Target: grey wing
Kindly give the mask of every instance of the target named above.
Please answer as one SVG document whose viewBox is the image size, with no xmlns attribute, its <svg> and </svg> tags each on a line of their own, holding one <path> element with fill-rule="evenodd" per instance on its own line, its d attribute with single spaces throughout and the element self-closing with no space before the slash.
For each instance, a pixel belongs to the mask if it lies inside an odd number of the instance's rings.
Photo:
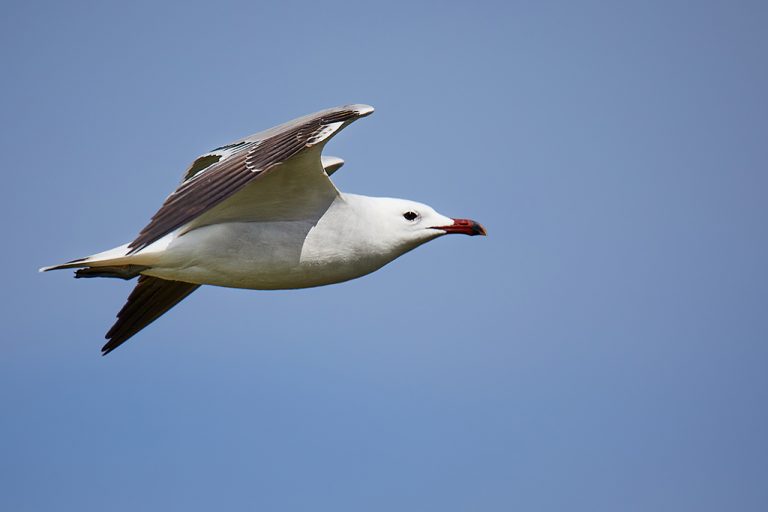
<svg viewBox="0 0 768 512">
<path fill-rule="evenodd" d="M 302 167 L 307 167 L 307 160 L 315 164 L 321 171 L 320 150 L 329 139 L 350 123 L 373 112 L 373 108 L 366 105 L 349 105 L 329 109 L 302 117 L 219 148 L 197 159 L 187 171 L 183 182 L 165 201 L 149 223 L 129 245 L 132 254 L 138 251 L 180 227 L 186 225 L 231 197 L 251 183 L 272 174 L 279 174 L 276 169 L 292 167 L 288 165 L 279 166 L 288 161 L 302 161 Z M 328 180 L 327 187 L 334 188 Z M 309 152 L 310 147 L 317 150 Z"/>
</svg>

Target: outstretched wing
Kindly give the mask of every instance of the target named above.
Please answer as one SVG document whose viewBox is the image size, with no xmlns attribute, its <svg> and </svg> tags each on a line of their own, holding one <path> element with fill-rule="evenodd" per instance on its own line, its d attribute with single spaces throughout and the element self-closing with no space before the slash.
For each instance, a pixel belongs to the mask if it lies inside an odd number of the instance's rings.
<svg viewBox="0 0 768 512">
<path fill-rule="evenodd" d="M 117 314 L 117 320 L 105 336 L 109 340 L 102 348 L 102 355 L 106 355 L 165 313 L 198 288 L 200 285 L 176 281 L 166 280 L 141 274 L 136 286 L 129 296 L 124 306 Z"/>
<path fill-rule="evenodd" d="M 185 174 L 185 180 L 167 199 L 149 223 L 129 245 L 131 253 L 135 253 L 174 230 L 187 224 L 224 202 L 255 180 L 262 181 L 270 175 L 283 174 L 276 170 L 281 167 L 289 170 L 297 167 L 296 175 L 314 171 L 322 181 L 315 180 L 307 187 L 324 188 L 327 192 L 336 190 L 324 172 L 320 159 L 321 149 L 331 137 L 352 122 L 373 112 L 373 108 L 366 105 L 350 105 L 334 108 L 308 115 L 221 147 L 196 159 Z M 294 178 L 291 193 L 296 193 L 298 186 Z M 225 214 L 231 217 L 233 208 L 229 207 Z M 276 186 L 279 180 L 273 180 Z"/>
</svg>

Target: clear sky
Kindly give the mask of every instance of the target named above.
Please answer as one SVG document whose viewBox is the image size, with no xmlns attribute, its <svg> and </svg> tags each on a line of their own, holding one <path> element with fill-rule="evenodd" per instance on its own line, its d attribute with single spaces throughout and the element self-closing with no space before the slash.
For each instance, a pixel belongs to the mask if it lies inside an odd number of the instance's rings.
<svg viewBox="0 0 768 512">
<path fill-rule="evenodd" d="M 289 511 L 763 511 L 768 509 L 768 167 L 768 12 L 765 2 L 274 2 L 8 2 L 0 18 L 3 277 L 0 367 L 0 511 L 284 510 Z M 345 191 L 420 200 L 451 216 L 475 218 L 487 226 L 489 237 L 445 237 L 406 255 L 375 274 L 346 284 L 302 291 L 266 292 L 203 288 L 124 346 L 103 359 L 98 348 L 132 284 L 114 280 L 73 280 L 70 271 L 39 275 L 36 268 L 117 246 L 135 237 L 196 155 L 250 133 L 325 107 L 354 102 L 371 103 L 378 111 L 335 138 L 325 151 L 348 161 L 333 179 Z"/>
</svg>

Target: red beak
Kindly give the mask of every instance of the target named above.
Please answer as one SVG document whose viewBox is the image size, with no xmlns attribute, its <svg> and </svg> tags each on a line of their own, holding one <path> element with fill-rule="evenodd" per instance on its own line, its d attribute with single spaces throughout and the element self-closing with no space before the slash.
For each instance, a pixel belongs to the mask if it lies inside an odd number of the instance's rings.
<svg viewBox="0 0 768 512">
<path fill-rule="evenodd" d="M 445 226 L 434 227 L 433 229 L 437 229 L 442 230 L 449 234 L 455 233 L 469 235 L 471 236 L 480 235 L 486 236 L 486 231 L 484 227 L 475 221 L 467 219 L 453 219 L 453 224 Z"/>
</svg>

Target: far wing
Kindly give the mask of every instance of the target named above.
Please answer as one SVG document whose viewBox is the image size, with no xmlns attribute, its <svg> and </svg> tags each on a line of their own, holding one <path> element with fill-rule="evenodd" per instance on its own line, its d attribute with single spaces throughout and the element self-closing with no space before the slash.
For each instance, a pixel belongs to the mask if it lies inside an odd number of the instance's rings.
<svg viewBox="0 0 768 512">
<path fill-rule="evenodd" d="M 337 193 L 323 171 L 320 156 L 323 145 L 335 134 L 352 122 L 371 113 L 374 109 L 366 105 L 349 105 L 326 110 L 300 118 L 221 147 L 196 159 L 185 174 L 185 181 L 169 196 L 150 222 L 129 245 L 132 253 L 138 251 L 176 229 L 189 223 L 221 204 L 251 183 L 247 200 L 249 204 L 255 199 L 271 198 L 272 204 L 285 204 L 283 200 L 293 194 L 308 192 L 312 196 Z M 215 219 L 237 217 L 243 204 L 228 204 L 218 211 Z M 258 188 L 255 184 L 265 185 L 268 177 L 284 173 L 291 175 L 282 179 L 272 179 L 268 192 L 252 194 Z M 204 225 L 212 220 L 200 219 L 199 225 Z M 261 211 L 269 211 L 264 206 Z"/>
<path fill-rule="evenodd" d="M 165 313 L 197 289 L 200 285 L 183 282 L 166 280 L 149 276 L 141 275 L 136 286 L 129 296 L 125 304 L 117 315 L 117 320 L 105 336 L 109 340 L 102 348 L 102 355 L 106 355 Z"/>
</svg>

